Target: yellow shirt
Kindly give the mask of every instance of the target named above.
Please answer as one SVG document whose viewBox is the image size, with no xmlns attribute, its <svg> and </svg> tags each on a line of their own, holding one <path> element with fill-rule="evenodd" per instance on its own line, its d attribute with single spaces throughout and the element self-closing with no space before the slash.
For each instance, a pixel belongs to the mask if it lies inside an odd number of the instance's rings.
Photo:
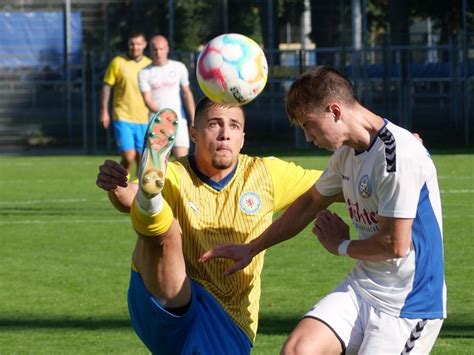
<svg viewBox="0 0 474 355">
<path fill-rule="evenodd" d="M 138 87 L 138 72 L 153 62 L 146 55 L 138 62 L 126 56 L 117 56 L 111 62 L 108 67 L 103 80 L 104 84 L 114 87 L 113 100 L 113 120 L 121 120 L 134 123 L 148 123 L 148 109 L 146 106 L 141 93 Z"/>
<path fill-rule="evenodd" d="M 258 237 L 271 223 L 274 212 L 285 208 L 312 186 L 321 175 L 322 171 L 308 170 L 276 158 L 262 158 L 239 155 L 237 170 L 232 178 L 221 191 L 217 191 L 199 179 L 191 167 L 187 157 L 168 164 L 167 176 L 163 194 L 182 230 L 183 250 L 188 276 L 208 290 L 219 302 L 241 329 L 254 341 L 257 329 L 261 281 L 260 276 L 264 259 L 264 252 L 257 255 L 245 269 L 225 277 L 223 273 L 233 261 L 222 259 L 216 259 L 204 264 L 198 262 L 199 257 L 206 251 L 221 243 L 246 243 Z"/>
</svg>

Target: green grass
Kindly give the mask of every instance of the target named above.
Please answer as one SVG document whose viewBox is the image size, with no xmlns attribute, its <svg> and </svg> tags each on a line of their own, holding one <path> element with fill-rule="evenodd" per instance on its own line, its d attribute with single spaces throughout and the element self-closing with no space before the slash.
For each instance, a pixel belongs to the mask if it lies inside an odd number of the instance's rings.
<svg viewBox="0 0 474 355">
<path fill-rule="evenodd" d="M 130 326 L 126 304 L 126 295 L 130 266 L 130 258 L 135 238 L 127 216 L 114 211 L 108 202 L 105 193 L 94 186 L 98 168 L 104 157 L 0 157 L 0 353 L 37 353 L 41 354 L 62 353 L 100 354 L 107 353 L 136 354 L 147 353 Z M 350 259 L 331 256 L 318 245 L 314 236 L 307 230 L 293 240 L 273 248 L 267 253 L 263 279 L 259 332 L 253 354 L 277 354 L 286 337 L 304 313 L 321 297 L 335 286 L 351 268 L 353 263 Z M 434 156 L 438 171 L 443 204 L 447 285 L 448 289 L 448 316 L 434 350 L 433 354 L 474 354 L 474 264 L 473 229 L 474 213 L 474 155 L 454 155 L 444 154 Z M 324 167 L 328 157 L 291 156 L 291 159 L 306 167 Z M 340 205 L 333 209 L 345 216 L 344 206 Z"/>
</svg>

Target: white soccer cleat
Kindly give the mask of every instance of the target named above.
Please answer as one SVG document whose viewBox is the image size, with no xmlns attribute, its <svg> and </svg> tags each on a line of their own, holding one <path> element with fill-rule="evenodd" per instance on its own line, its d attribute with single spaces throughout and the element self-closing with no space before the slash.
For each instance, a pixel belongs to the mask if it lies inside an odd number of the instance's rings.
<svg viewBox="0 0 474 355">
<path fill-rule="evenodd" d="M 164 188 L 166 173 L 166 167 L 169 156 L 174 143 L 178 122 L 177 114 L 172 109 L 163 109 L 153 115 L 148 125 L 145 136 L 144 149 L 142 155 L 140 167 L 138 175 L 139 187 L 150 197 L 157 195 Z"/>
</svg>

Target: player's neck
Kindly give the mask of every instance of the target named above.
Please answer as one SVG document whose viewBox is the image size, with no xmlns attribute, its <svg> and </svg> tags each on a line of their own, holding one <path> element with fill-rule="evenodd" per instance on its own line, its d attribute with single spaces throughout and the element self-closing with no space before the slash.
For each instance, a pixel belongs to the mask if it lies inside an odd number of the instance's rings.
<svg viewBox="0 0 474 355">
<path fill-rule="evenodd" d="M 159 66 L 165 66 L 168 62 L 170 60 L 166 59 L 163 59 L 165 60 L 158 60 L 160 61 L 156 60 L 154 61 L 154 65 Z"/>
<path fill-rule="evenodd" d="M 202 174 L 214 181 L 219 182 L 231 173 L 235 168 L 238 162 L 235 162 L 227 168 L 215 168 L 211 163 L 207 163 L 200 161 L 199 157 L 195 157 L 195 164 L 198 171 Z"/>
<path fill-rule="evenodd" d="M 141 55 L 134 57 L 129 54 L 128 53 L 128 57 L 132 60 L 136 62 L 140 62 L 143 58 L 143 55 Z"/>
<path fill-rule="evenodd" d="M 356 150 L 363 151 L 369 148 L 373 141 L 385 124 L 383 118 L 364 108 L 365 109 L 360 110 L 356 120 L 355 119 L 356 124 L 352 126 L 349 130 L 352 136 L 350 140 L 352 144 L 347 144 Z"/>
</svg>

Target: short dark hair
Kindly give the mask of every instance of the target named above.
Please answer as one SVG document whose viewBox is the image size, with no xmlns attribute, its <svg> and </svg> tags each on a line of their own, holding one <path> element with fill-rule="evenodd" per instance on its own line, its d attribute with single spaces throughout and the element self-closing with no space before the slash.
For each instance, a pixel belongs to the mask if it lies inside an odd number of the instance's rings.
<svg viewBox="0 0 474 355">
<path fill-rule="evenodd" d="M 212 107 L 226 108 L 233 107 L 239 107 L 243 114 L 244 119 L 245 117 L 245 112 L 243 107 L 238 105 L 226 105 L 215 102 L 211 100 L 206 96 L 203 96 L 199 101 L 196 106 L 195 111 L 195 125 L 198 120 L 199 120 L 201 116 L 205 113 Z"/>
<path fill-rule="evenodd" d="M 298 118 L 304 117 L 312 112 L 324 110 L 329 101 L 334 100 L 338 100 L 346 104 L 351 106 L 359 102 L 352 84 L 348 78 L 335 69 L 328 66 L 321 66 L 312 69 L 301 75 L 297 80 L 293 82 L 286 97 L 286 109 L 290 123 L 298 124 Z"/>
<path fill-rule="evenodd" d="M 144 33 L 140 31 L 133 31 L 129 34 L 128 39 L 128 40 L 139 37 L 143 37 L 146 41 L 146 37 Z"/>
</svg>

